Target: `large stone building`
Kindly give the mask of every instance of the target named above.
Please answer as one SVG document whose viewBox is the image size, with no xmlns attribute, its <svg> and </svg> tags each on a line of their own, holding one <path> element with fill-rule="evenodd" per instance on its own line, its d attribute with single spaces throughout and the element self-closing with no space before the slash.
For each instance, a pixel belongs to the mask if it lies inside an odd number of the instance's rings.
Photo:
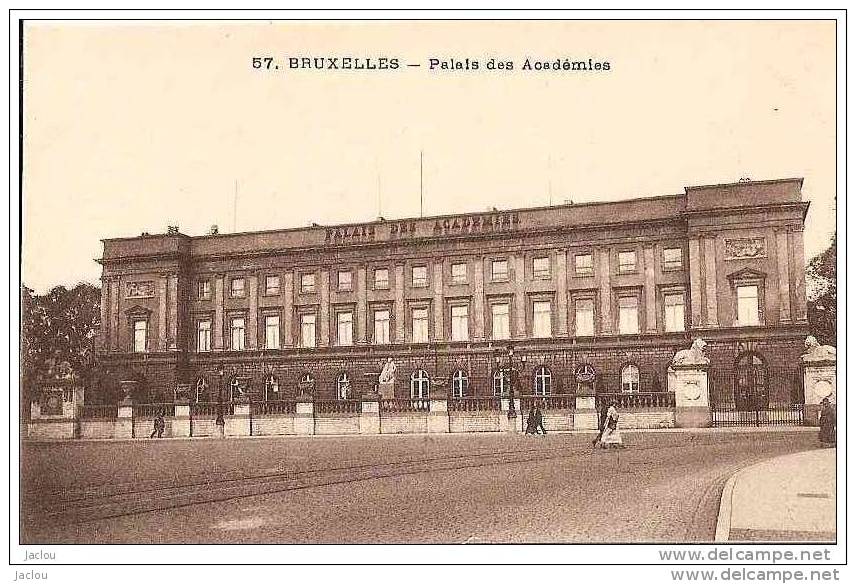
<svg viewBox="0 0 856 584">
<path fill-rule="evenodd" d="M 801 400 L 795 370 L 807 332 L 802 228 L 809 203 L 801 201 L 801 178 L 688 187 L 680 194 L 629 200 L 246 233 L 187 236 L 172 228 L 168 234 L 104 240 L 100 349 L 101 387 L 92 394 L 106 400 L 121 379 L 139 379 L 142 400 L 172 401 L 177 383 L 189 384 L 199 401 L 216 401 L 221 394 L 248 393 L 256 400 L 288 398 L 304 390 L 319 398 L 356 397 L 372 388 L 387 358 L 395 360 L 396 397 L 423 397 L 440 390 L 453 396 L 507 393 L 509 383 L 498 367 L 513 344 L 522 393 L 574 393 L 579 383 L 590 379 L 600 392 L 659 392 L 667 390 L 667 372 L 672 356 L 698 336 L 707 341 L 713 379 L 724 379 L 733 405 L 749 399 L 787 403 Z"/>
</svg>

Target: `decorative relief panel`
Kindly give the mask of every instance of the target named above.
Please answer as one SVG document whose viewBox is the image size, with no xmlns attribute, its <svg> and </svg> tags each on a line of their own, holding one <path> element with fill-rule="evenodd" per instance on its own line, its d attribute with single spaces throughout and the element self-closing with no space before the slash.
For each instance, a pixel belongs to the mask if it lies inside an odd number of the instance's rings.
<svg viewBox="0 0 856 584">
<path fill-rule="evenodd" d="M 136 282 L 128 282 L 126 285 L 126 298 L 136 298 L 155 297 L 155 287 L 153 281 L 138 281 Z"/>
<path fill-rule="evenodd" d="M 725 250 L 726 260 L 763 258 L 767 257 L 767 252 L 766 239 L 762 237 L 760 238 L 752 238 L 726 239 L 725 246 Z"/>
</svg>

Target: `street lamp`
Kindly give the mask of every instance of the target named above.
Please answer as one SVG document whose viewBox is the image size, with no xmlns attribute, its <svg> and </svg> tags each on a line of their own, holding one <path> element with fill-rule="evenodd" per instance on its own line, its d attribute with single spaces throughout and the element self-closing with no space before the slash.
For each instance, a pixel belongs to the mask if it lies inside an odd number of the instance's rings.
<svg viewBox="0 0 856 584">
<path fill-rule="evenodd" d="M 526 355 L 521 355 L 519 367 L 515 362 L 513 345 L 509 345 L 505 357 L 498 351 L 495 357 L 496 365 L 500 373 L 502 379 L 508 378 L 509 384 L 509 407 L 507 417 L 510 419 L 516 418 L 517 414 L 515 407 L 515 396 L 514 391 L 519 382 L 519 375 L 525 369 L 526 361 Z"/>
<path fill-rule="evenodd" d="M 223 386 L 223 382 L 226 371 L 224 365 L 220 364 L 217 369 L 217 374 L 219 378 L 218 389 L 218 416 L 222 415 L 222 408 Z"/>
</svg>

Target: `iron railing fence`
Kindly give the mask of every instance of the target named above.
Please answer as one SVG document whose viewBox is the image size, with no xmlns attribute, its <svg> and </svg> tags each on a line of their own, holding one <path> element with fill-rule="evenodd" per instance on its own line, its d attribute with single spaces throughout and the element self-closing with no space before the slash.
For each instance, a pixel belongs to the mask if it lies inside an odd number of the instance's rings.
<svg viewBox="0 0 856 584">
<path fill-rule="evenodd" d="M 230 402 L 192 402 L 190 405 L 190 416 L 198 418 L 209 417 L 213 418 L 217 416 L 219 411 L 224 415 L 234 415 L 234 403 Z"/>
<path fill-rule="evenodd" d="M 296 410 L 296 400 L 271 400 L 267 401 L 251 402 L 251 415 L 293 414 Z"/>
<path fill-rule="evenodd" d="M 602 393 L 596 394 L 595 399 L 596 407 L 599 411 L 602 407 L 610 405 L 613 401 L 618 409 L 669 409 L 675 407 L 675 395 L 673 392 L 663 391 L 661 392 L 634 392 Z"/>
<path fill-rule="evenodd" d="M 796 368 L 779 368 L 757 367 L 746 371 L 712 369 L 708 374 L 709 392 L 711 406 L 720 409 L 749 410 L 775 408 L 787 408 L 792 405 L 804 403 L 804 390 L 802 372 Z"/>
<path fill-rule="evenodd" d="M 448 401 L 448 411 L 453 412 L 467 412 L 490 411 L 497 411 L 501 410 L 501 398 L 497 397 L 466 397 L 454 398 L 450 397 Z"/>
<path fill-rule="evenodd" d="M 381 413 L 418 412 L 425 412 L 429 411 L 430 403 L 429 399 L 417 398 L 408 399 L 406 398 L 393 398 L 391 399 L 383 399 L 379 400 L 379 409 Z"/>
<path fill-rule="evenodd" d="M 165 417 L 175 417 L 175 403 L 147 403 L 145 404 L 133 404 L 133 414 L 135 418 L 154 418 L 159 412 Z"/>
<path fill-rule="evenodd" d="M 352 399 L 334 399 L 330 400 L 314 400 L 314 410 L 316 414 L 332 414 L 345 413 L 352 414 L 361 412 L 361 401 Z"/>
<path fill-rule="evenodd" d="M 112 420 L 117 418 L 118 414 L 118 409 L 116 405 L 84 405 L 81 412 L 82 418 L 87 420 L 104 419 Z"/>
<path fill-rule="evenodd" d="M 804 404 L 793 404 L 785 407 L 777 407 L 744 411 L 727 408 L 715 407 L 711 408 L 712 420 L 712 425 L 716 427 L 756 426 L 777 425 L 803 425 L 805 418 Z"/>
</svg>

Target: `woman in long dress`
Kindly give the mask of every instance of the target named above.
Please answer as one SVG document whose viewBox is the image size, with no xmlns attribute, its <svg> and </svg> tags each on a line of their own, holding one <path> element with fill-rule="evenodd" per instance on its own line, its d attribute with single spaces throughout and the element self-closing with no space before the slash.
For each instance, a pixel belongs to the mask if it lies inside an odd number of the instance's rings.
<svg viewBox="0 0 856 584">
<path fill-rule="evenodd" d="M 836 444 L 836 416 L 835 409 L 830 402 L 828 398 L 824 398 L 821 403 L 822 407 L 819 418 L 819 424 L 820 428 L 819 435 L 819 439 L 822 444 L 831 446 Z"/>
<path fill-rule="evenodd" d="M 621 448 L 624 446 L 621 434 L 618 430 L 619 413 L 618 415 L 615 400 L 610 405 L 607 411 L 603 432 L 600 441 L 601 448 Z"/>
</svg>

